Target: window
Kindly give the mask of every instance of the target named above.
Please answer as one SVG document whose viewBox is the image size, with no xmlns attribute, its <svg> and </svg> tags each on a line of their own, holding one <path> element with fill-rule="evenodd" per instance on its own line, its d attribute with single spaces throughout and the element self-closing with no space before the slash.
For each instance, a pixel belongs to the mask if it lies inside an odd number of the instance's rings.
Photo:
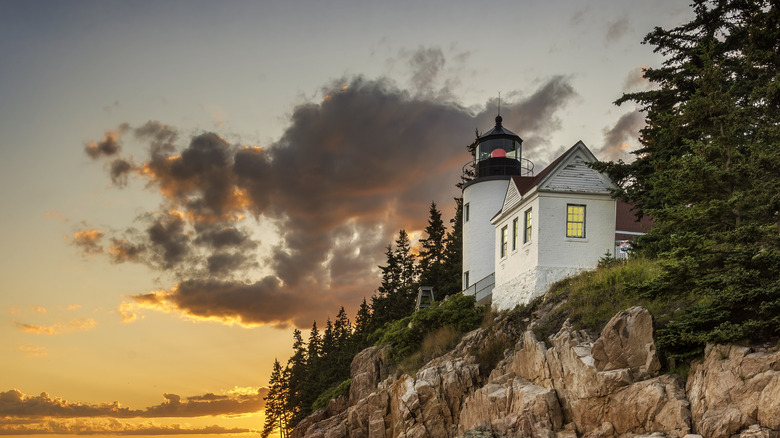
<svg viewBox="0 0 780 438">
<path fill-rule="evenodd" d="M 579 205 L 567 204 L 566 237 L 581 238 L 585 237 L 585 205 Z"/>
<path fill-rule="evenodd" d="M 464 290 L 466 289 L 470 286 L 469 281 L 469 271 L 466 271 L 464 274 Z"/>
<path fill-rule="evenodd" d="M 469 203 L 467 203 L 464 205 L 464 209 L 463 213 L 464 217 L 464 222 L 468 222 L 469 220 Z"/>
<path fill-rule="evenodd" d="M 502 258 L 506 256 L 507 252 L 507 239 L 508 231 L 507 226 L 503 226 L 501 230 L 501 242 L 500 255 Z"/>
<path fill-rule="evenodd" d="M 513 239 L 512 250 L 516 250 L 517 248 L 518 241 L 519 235 L 519 220 L 520 219 L 516 218 L 513 221 L 513 233 L 512 237 Z"/>
<path fill-rule="evenodd" d="M 525 211 L 524 218 L 524 237 L 523 242 L 526 243 L 531 241 L 532 233 L 532 211 L 533 210 L 529 209 Z"/>
</svg>

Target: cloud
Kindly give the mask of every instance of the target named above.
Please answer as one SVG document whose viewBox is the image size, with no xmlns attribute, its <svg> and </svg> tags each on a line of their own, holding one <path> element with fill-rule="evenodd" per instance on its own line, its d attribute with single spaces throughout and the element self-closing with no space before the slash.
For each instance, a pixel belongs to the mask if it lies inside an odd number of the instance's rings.
<svg viewBox="0 0 780 438">
<path fill-rule="evenodd" d="M 101 244 L 102 239 L 104 236 L 104 231 L 96 229 L 86 230 L 78 231 L 73 234 L 71 244 L 79 247 L 79 252 L 83 255 L 88 256 L 98 254 L 102 252 L 103 248 Z"/>
<path fill-rule="evenodd" d="M 111 179 L 114 184 L 118 186 L 126 186 L 128 179 L 128 174 L 135 169 L 131 161 L 123 159 L 116 159 L 111 162 L 110 167 L 110 173 Z"/>
<path fill-rule="evenodd" d="M 97 159 L 103 156 L 111 156 L 115 155 L 120 151 L 121 147 L 119 143 L 119 138 L 127 129 L 127 125 L 123 124 L 116 130 L 110 130 L 106 131 L 102 140 L 95 142 L 96 141 L 91 141 L 85 144 L 85 152 L 91 159 Z"/>
<path fill-rule="evenodd" d="M 93 318 L 76 318 L 65 324 L 61 324 L 59 323 L 48 326 L 35 325 L 35 324 L 16 323 L 17 326 L 21 331 L 37 335 L 57 335 L 78 330 L 90 330 L 96 327 L 97 323 Z"/>
<path fill-rule="evenodd" d="M 413 72 L 411 80 L 417 90 L 431 90 L 435 80 L 440 76 L 445 64 L 445 57 L 441 49 L 437 48 L 421 48 L 411 54 L 409 62 Z"/>
<path fill-rule="evenodd" d="M 48 211 L 43 214 L 44 217 L 54 219 L 63 222 L 68 222 L 69 220 L 66 216 L 65 218 L 64 212 L 60 211 Z"/>
<path fill-rule="evenodd" d="M 605 35 L 605 41 L 607 44 L 612 43 L 617 41 L 630 31 L 630 22 L 628 16 L 624 16 L 612 21 L 607 23 L 607 29 Z"/>
<path fill-rule="evenodd" d="M 600 150 L 600 154 L 604 156 L 606 160 L 613 160 L 624 159 L 628 157 L 628 153 L 631 148 L 630 143 L 639 144 L 638 138 L 640 129 L 645 125 L 645 119 L 643 114 L 637 111 L 632 111 L 621 116 L 613 127 L 608 129 L 604 128 L 604 145 Z"/>
<path fill-rule="evenodd" d="M 164 425 L 148 422 L 141 424 L 134 424 L 124 423 L 114 419 L 104 420 L 82 419 L 58 420 L 31 420 L 21 421 L 13 419 L 0 418 L 0 436 L 11 436 L 51 434 L 56 435 L 98 435 L 139 436 L 196 435 L 213 435 L 234 434 L 256 432 L 245 428 L 226 428 L 216 425 L 201 427 L 189 427 L 178 424 Z"/>
<path fill-rule="evenodd" d="M 496 111 L 493 99 L 481 108 L 466 108 L 453 101 L 400 89 L 388 80 L 353 77 L 335 81 L 323 90 L 323 101 L 296 106 L 280 139 L 264 148 L 234 145 L 213 132 L 195 135 L 182 149 L 176 129 L 153 120 L 128 132 L 149 145 L 149 156 L 137 165 L 136 175 L 161 194 L 161 208 L 136 217 L 137 226 L 111 236 L 108 252 L 113 262 L 139 262 L 173 275 L 179 282 L 167 290 L 135 295 L 119 312 L 127 321 L 145 307 L 232 323 L 310 326 L 312 319 L 323 319 L 329 309 L 356 307 L 363 297 L 371 295 L 379 282 L 377 266 L 383 263 L 384 249 L 402 227 L 410 231 L 423 229 L 431 200 L 443 206 L 459 193 L 455 187 L 464 164 L 471 159 L 465 147 L 473 140 L 475 127 L 484 132 L 493 127 Z M 557 114 L 576 95 L 567 77 L 548 78 L 536 91 L 510 93 L 501 106 L 506 126 L 525 137 L 527 149 L 538 149 L 543 156 L 549 134 L 561 126 Z M 434 82 L 444 63 L 438 51 L 420 51 L 416 59 L 418 86 Z M 245 229 L 253 222 L 279 230 L 278 241 L 262 245 Z M 258 266 L 264 273 L 251 275 Z M 258 260 L 259 250 L 268 255 Z"/>
<path fill-rule="evenodd" d="M 267 393 L 267 388 L 258 388 L 253 393 L 243 392 L 231 392 L 225 395 L 208 394 L 188 397 L 183 401 L 178 394 L 163 394 L 163 403 L 142 409 L 132 409 L 122 406 L 117 402 L 94 404 L 86 404 L 71 402 L 43 393 L 37 396 L 27 395 L 16 389 L 0 392 L 0 417 L 37 418 L 43 417 L 62 418 L 92 418 L 96 417 L 119 418 L 131 418 L 196 417 L 254 413 L 264 409 L 264 398 Z"/>
<path fill-rule="evenodd" d="M 650 83 L 645 76 L 645 70 L 647 70 L 647 65 L 642 65 L 644 66 L 634 68 L 629 71 L 623 84 L 623 89 L 628 91 L 629 90 L 633 90 L 639 88 L 646 88 L 650 87 Z"/>
</svg>

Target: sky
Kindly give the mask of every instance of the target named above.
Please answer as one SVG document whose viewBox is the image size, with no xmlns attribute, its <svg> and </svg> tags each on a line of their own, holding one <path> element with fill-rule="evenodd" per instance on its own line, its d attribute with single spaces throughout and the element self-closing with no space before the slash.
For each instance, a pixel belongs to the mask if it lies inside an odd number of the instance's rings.
<svg viewBox="0 0 780 438">
<path fill-rule="evenodd" d="M 343 305 L 352 319 L 361 301 L 375 292 L 386 247 L 402 228 L 419 238 L 433 201 L 447 220 L 453 216 L 456 185 L 476 131 L 489 131 L 500 108 L 505 127 L 523 137 L 523 154 L 539 170 L 580 139 L 601 159 L 629 159 L 645 117 L 632 104 L 612 105 L 625 92 L 648 89 L 641 68 L 661 65 L 662 57 L 640 41 L 655 26 L 671 28 L 693 17 L 686 3 L 678 1 L 367 1 L 80 1 L 0 0 L 0 358 L 0 435 L 252 436 L 262 425 L 263 396 L 275 357 L 284 363 L 291 354 L 292 328 L 306 329 L 335 315 Z"/>
</svg>

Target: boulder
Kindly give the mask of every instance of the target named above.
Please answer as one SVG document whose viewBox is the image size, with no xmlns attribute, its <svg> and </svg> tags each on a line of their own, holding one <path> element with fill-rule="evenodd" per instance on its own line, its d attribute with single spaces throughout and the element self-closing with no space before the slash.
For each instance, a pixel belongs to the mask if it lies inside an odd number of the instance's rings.
<svg viewBox="0 0 780 438">
<path fill-rule="evenodd" d="M 661 367 L 660 362 L 656 354 L 653 336 L 653 318 L 649 311 L 642 307 L 633 307 L 619 313 L 611 319 L 602 331 L 600 336 L 593 344 L 591 352 L 596 370 L 601 371 L 628 369 L 632 376 L 633 380 L 639 380 L 657 375 Z"/>
<path fill-rule="evenodd" d="M 780 373 L 780 352 L 754 351 L 748 347 L 729 345 L 710 346 L 706 349 L 704 362 L 693 365 L 686 386 L 687 393 L 690 400 L 694 430 L 707 438 L 723 438 L 732 436 L 753 425 L 777 430 L 780 416 L 780 390 L 777 383 Z"/>
</svg>

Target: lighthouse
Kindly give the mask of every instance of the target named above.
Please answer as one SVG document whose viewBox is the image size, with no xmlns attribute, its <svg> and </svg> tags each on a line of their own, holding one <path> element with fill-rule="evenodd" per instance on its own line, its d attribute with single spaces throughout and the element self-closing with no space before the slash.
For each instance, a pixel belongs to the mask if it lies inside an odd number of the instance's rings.
<svg viewBox="0 0 780 438">
<path fill-rule="evenodd" d="M 463 290 L 470 295 L 475 295 L 478 301 L 491 293 L 494 283 L 495 261 L 495 227 L 491 222 L 491 218 L 502 209 L 503 203 L 512 176 L 531 176 L 533 167 L 531 162 L 522 158 L 522 138 L 502 126 L 502 118 L 499 114 L 495 119 L 495 127 L 477 138 L 475 151 L 474 166 L 475 178 L 463 186 L 463 261 L 462 274 Z"/>
</svg>

